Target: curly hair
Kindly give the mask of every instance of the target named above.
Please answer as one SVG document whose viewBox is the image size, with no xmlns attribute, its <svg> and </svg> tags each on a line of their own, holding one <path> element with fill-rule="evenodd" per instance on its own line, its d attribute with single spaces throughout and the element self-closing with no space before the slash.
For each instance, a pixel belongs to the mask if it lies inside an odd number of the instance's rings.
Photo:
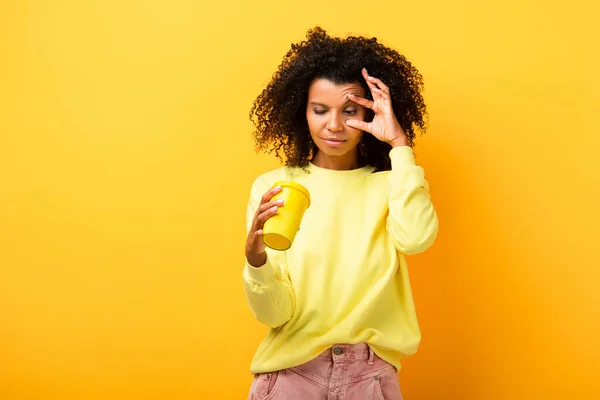
<svg viewBox="0 0 600 400">
<path fill-rule="evenodd" d="M 426 107 L 421 93 L 423 89 L 422 76 L 404 56 L 378 42 L 376 38 L 350 36 L 344 39 L 331 37 L 319 26 L 307 31 L 306 40 L 293 44 L 267 86 L 256 99 L 250 112 L 250 118 L 256 127 L 253 133 L 257 150 L 263 150 L 269 153 L 275 152 L 278 158 L 289 167 L 307 167 L 317 148 L 310 135 L 306 115 L 309 87 L 314 80 L 321 78 L 339 84 L 358 82 L 362 85 L 368 98 L 372 99 L 371 93 L 360 72 L 364 66 L 371 75 L 382 80 L 390 89 L 393 110 L 398 121 L 407 136 L 410 147 L 414 147 L 415 129 L 424 133 L 426 129 Z M 377 171 L 392 169 L 389 154 L 392 146 L 377 139 L 368 133 L 361 138 L 360 155 L 362 164 L 374 166 Z M 366 121 L 372 120 L 373 112 L 367 109 Z"/>
</svg>

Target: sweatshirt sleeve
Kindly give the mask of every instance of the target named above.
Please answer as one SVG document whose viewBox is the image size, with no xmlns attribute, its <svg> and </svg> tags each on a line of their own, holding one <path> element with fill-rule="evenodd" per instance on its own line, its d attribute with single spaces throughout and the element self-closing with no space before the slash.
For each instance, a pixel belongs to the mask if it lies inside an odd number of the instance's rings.
<svg viewBox="0 0 600 400">
<path fill-rule="evenodd" d="M 412 148 L 404 146 L 391 149 L 390 154 L 392 167 L 388 177 L 388 194 L 389 214 L 387 220 L 387 230 L 397 250 L 407 255 L 423 252 L 434 243 L 438 230 L 438 218 L 430 198 L 429 186 L 424 176 L 424 170 L 416 165 Z"/>
<path fill-rule="evenodd" d="M 272 328 L 276 328 L 286 323 L 291 317 L 295 309 L 295 296 L 285 263 L 285 253 L 274 254 L 271 249 L 266 248 L 267 260 L 265 264 L 257 268 L 253 267 L 246 261 L 243 273 L 243 280 L 247 299 L 254 315 L 262 323 Z M 259 178 L 253 184 L 247 207 L 246 220 L 246 233 L 249 232 L 256 211 L 262 196 L 270 187 L 267 183 Z"/>
</svg>

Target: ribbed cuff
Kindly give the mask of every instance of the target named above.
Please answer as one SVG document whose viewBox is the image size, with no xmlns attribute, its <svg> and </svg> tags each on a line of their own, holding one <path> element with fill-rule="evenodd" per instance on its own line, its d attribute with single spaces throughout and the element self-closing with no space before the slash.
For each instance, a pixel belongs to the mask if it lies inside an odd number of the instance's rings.
<svg viewBox="0 0 600 400">
<path fill-rule="evenodd" d="M 391 149 L 389 153 L 390 159 L 391 159 L 392 169 L 397 168 L 410 167 L 416 165 L 413 151 L 411 147 L 407 146 L 400 146 Z"/>
<path fill-rule="evenodd" d="M 246 265 L 244 271 L 244 278 L 248 281 L 256 284 L 260 286 L 266 286 L 272 283 L 275 279 L 275 273 L 274 268 L 267 257 L 266 263 L 263 265 L 257 268 L 249 264 L 246 259 Z"/>
</svg>

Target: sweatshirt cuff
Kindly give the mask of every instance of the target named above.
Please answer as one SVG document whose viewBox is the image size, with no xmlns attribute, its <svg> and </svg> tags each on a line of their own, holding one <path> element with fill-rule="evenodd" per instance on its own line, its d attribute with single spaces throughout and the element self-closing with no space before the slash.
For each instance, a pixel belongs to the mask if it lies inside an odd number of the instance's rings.
<svg viewBox="0 0 600 400">
<path fill-rule="evenodd" d="M 272 283 L 275 279 L 275 273 L 273 265 L 270 262 L 268 256 L 265 264 L 257 268 L 249 264 L 246 259 L 246 265 L 244 271 L 244 278 L 248 281 L 256 284 L 260 286 L 266 286 Z"/>
<path fill-rule="evenodd" d="M 400 146 L 391 149 L 389 153 L 392 169 L 399 168 L 415 166 L 415 160 L 413 151 L 411 147 L 407 146 Z"/>
</svg>

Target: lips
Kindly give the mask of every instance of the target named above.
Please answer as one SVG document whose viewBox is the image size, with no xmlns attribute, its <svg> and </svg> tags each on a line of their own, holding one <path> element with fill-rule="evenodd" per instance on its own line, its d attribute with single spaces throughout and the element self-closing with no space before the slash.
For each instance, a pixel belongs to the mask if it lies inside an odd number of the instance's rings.
<svg viewBox="0 0 600 400">
<path fill-rule="evenodd" d="M 344 140 L 336 138 L 323 138 L 323 141 L 326 143 L 331 146 L 339 146 L 346 142 L 346 140 Z"/>
<path fill-rule="evenodd" d="M 321 139 L 330 142 L 337 142 L 342 143 L 347 141 L 347 140 L 334 137 L 326 137 Z"/>
</svg>

